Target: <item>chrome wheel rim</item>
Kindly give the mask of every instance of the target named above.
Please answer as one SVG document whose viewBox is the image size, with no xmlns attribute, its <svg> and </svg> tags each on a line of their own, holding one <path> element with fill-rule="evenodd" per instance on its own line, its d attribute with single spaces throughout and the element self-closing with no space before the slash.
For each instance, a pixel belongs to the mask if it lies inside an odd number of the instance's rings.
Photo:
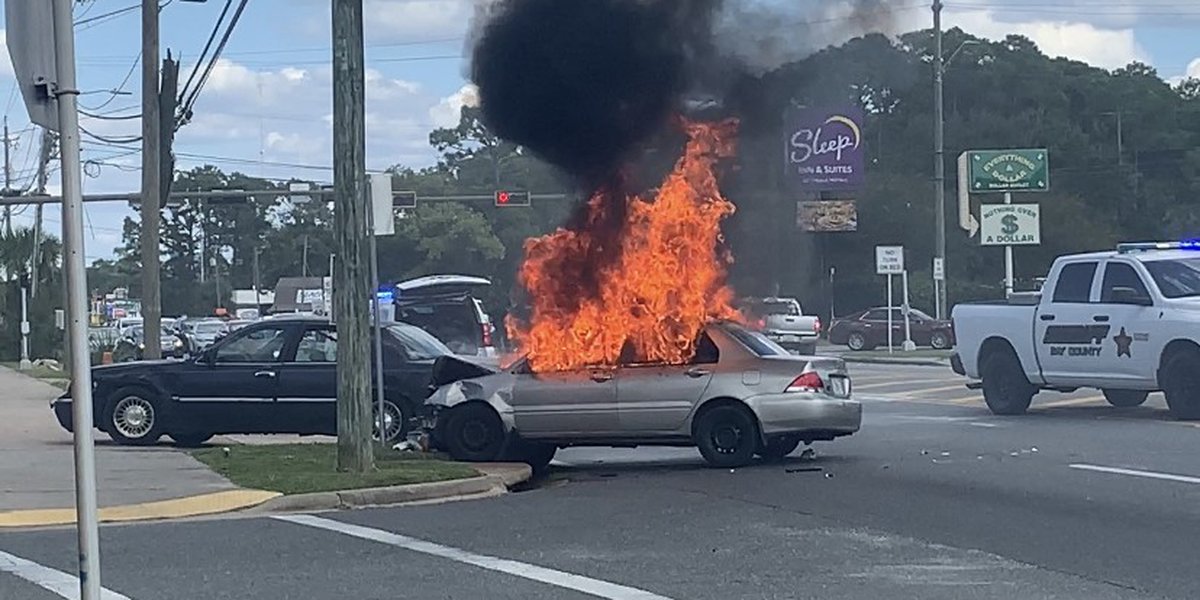
<svg viewBox="0 0 1200 600">
<path fill-rule="evenodd" d="M 150 432 L 154 425 L 156 416 L 153 405 L 146 399 L 136 396 L 130 396 L 120 400 L 114 409 L 113 416 L 113 424 L 116 431 L 121 435 L 130 439 L 136 439 L 144 437 Z"/>
<path fill-rule="evenodd" d="M 398 406 L 391 402 L 384 402 L 384 408 L 383 419 L 384 441 L 388 442 L 396 440 L 399 436 L 403 428 L 403 419 L 402 412 Z M 373 416 L 373 439 L 379 441 L 379 416 L 377 407 Z"/>
<path fill-rule="evenodd" d="M 849 337 L 848 342 L 848 346 L 852 349 L 857 350 L 862 348 L 865 344 L 864 340 L 859 334 L 854 334 Z"/>
</svg>

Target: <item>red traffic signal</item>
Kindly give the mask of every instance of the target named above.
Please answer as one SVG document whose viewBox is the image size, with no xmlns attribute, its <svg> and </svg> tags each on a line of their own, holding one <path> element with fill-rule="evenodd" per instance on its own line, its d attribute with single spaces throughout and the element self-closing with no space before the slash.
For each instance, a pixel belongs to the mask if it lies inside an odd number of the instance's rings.
<svg viewBox="0 0 1200 600">
<path fill-rule="evenodd" d="M 494 193 L 495 206 L 499 207 L 520 206 L 527 207 L 531 205 L 529 191 L 524 191 L 500 190 Z"/>
</svg>

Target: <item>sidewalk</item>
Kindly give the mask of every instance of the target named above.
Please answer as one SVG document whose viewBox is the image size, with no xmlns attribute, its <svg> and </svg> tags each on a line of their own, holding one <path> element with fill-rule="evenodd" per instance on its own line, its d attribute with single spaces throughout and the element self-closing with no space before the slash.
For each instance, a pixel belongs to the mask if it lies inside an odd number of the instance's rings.
<svg viewBox="0 0 1200 600">
<path fill-rule="evenodd" d="M 0 512 L 23 509 L 74 508 L 74 467 L 71 435 L 59 427 L 49 407 L 50 401 L 62 393 L 59 389 L 0 366 L 0 465 Z M 106 435 L 95 431 L 98 499 L 100 507 L 137 504 L 238 489 L 232 484 L 189 456 L 166 445 L 148 448 L 116 447 Z"/>
</svg>

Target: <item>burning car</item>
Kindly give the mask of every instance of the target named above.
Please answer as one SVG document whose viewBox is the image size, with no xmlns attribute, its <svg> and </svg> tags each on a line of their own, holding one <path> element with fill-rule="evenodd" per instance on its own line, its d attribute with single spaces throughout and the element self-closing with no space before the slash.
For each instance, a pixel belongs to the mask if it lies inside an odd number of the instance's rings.
<svg viewBox="0 0 1200 600">
<path fill-rule="evenodd" d="M 439 358 L 433 373 L 434 393 L 425 401 L 432 413 L 432 443 L 460 461 L 524 460 L 539 469 L 548 465 L 558 448 L 569 446 L 696 446 L 710 466 L 733 467 L 749 464 L 756 455 L 775 460 L 792 453 L 799 444 L 851 435 L 861 427 L 861 404 L 851 398 L 851 382 L 842 359 L 794 356 L 761 334 L 731 322 L 718 322 L 703 327 L 690 360 L 681 364 L 625 363 L 616 366 L 533 372 L 527 357 L 502 370 L 492 371 L 448 357 Z"/>
</svg>

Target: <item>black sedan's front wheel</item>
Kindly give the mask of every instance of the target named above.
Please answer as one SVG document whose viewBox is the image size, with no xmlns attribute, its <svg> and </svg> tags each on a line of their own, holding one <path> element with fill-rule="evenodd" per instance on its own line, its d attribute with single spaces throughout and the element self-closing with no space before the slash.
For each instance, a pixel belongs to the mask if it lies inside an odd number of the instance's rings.
<svg viewBox="0 0 1200 600">
<path fill-rule="evenodd" d="M 154 395 L 143 389 L 130 387 L 117 390 L 106 404 L 103 415 L 103 428 L 119 445 L 151 445 L 157 442 L 163 433 L 162 405 Z"/>
<path fill-rule="evenodd" d="M 506 445 L 506 433 L 499 415 L 490 406 L 480 403 L 470 403 L 451 410 L 447 415 L 447 419 L 439 437 L 446 451 L 456 460 L 480 462 L 495 461 L 501 457 Z"/>
<path fill-rule="evenodd" d="M 694 428 L 694 440 L 705 460 L 713 467 L 737 467 L 749 464 L 759 447 L 759 433 L 757 419 L 745 406 L 733 404 L 723 404 L 704 411 L 699 417 Z"/>
<path fill-rule="evenodd" d="M 383 404 L 383 414 L 384 444 L 392 444 L 400 442 L 406 438 L 410 428 L 410 422 L 409 417 L 400 405 L 390 400 L 385 400 Z M 379 410 L 376 404 L 373 410 L 373 423 L 372 436 L 374 440 L 379 441 Z"/>
</svg>

